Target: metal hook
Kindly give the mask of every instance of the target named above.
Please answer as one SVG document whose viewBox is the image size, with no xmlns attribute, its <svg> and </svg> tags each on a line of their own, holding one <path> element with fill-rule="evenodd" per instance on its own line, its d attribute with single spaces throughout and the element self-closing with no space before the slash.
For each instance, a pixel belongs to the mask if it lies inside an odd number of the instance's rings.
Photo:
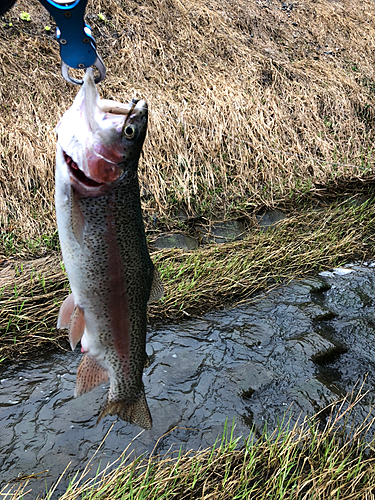
<svg viewBox="0 0 375 500">
<path fill-rule="evenodd" d="M 83 79 L 80 80 L 73 77 L 69 74 L 69 66 L 62 60 L 61 68 L 61 72 L 64 79 L 69 83 L 79 85 L 83 85 Z M 98 69 L 99 75 L 94 78 L 95 84 L 99 83 L 105 78 L 106 74 L 106 69 L 104 64 L 102 60 L 98 54 L 97 58 L 93 65 Z"/>
<path fill-rule="evenodd" d="M 39 0 L 53 17 L 58 27 L 56 31 L 57 40 L 60 46 L 60 55 L 62 63 L 61 70 L 63 78 L 70 83 L 81 85 L 84 81 L 73 78 L 69 74 L 69 68 L 74 68 L 83 69 L 94 66 L 99 70 L 99 77 L 95 78 L 95 83 L 98 83 L 104 79 L 106 72 L 104 64 L 100 57 L 97 53 L 95 40 L 92 36 L 90 27 L 84 23 L 84 17 L 87 0 L 72 0 L 66 4 L 63 4 L 54 0 Z"/>
</svg>

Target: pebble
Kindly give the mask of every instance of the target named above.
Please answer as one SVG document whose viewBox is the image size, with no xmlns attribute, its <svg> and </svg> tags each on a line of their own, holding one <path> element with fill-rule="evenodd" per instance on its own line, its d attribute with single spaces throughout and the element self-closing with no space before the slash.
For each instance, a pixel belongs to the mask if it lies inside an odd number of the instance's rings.
<svg viewBox="0 0 375 500">
<path fill-rule="evenodd" d="M 344 268 L 334 268 L 333 271 L 333 273 L 337 275 L 344 276 L 353 272 L 356 272 L 352 269 Z"/>
</svg>

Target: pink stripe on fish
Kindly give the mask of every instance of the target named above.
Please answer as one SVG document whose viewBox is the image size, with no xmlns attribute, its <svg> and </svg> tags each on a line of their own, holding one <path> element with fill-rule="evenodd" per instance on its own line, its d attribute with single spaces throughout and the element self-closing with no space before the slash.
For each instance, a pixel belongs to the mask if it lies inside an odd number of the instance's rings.
<svg viewBox="0 0 375 500">
<path fill-rule="evenodd" d="M 130 312 L 124 273 L 124 269 L 117 240 L 115 221 L 115 210 L 113 196 L 110 196 L 105 233 L 105 238 L 108 250 L 108 266 L 106 272 L 108 278 L 110 291 L 107 298 L 108 312 L 110 319 L 111 329 L 113 340 L 113 345 L 121 362 L 124 375 L 128 377 L 129 371 L 130 345 L 131 341 L 130 333 L 131 329 L 130 320 Z"/>
</svg>

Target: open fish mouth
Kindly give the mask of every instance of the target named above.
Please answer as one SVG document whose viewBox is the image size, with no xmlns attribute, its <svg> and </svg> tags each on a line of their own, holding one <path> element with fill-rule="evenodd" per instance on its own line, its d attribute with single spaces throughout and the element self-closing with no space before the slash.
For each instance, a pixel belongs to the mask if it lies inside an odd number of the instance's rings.
<svg viewBox="0 0 375 500">
<path fill-rule="evenodd" d="M 88 70 L 85 76 L 84 83 L 76 97 L 72 106 L 64 114 L 56 128 L 58 139 L 62 172 L 64 172 L 64 182 L 71 185 L 79 198 L 103 196 L 116 186 L 134 167 L 137 154 L 141 151 L 147 128 L 147 119 L 148 113 L 146 101 L 135 99 L 126 104 L 115 101 L 103 100 L 99 97 L 92 72 Z"/>
<path fill-rule="evenodd" d="M 77 163 L 63 150 L 63 155 L 69 171 L 70 175 L 74 177 L 78 182 L 88 187 L 99 187 L 104 185 L 104 182 L 98 182 L 86 176 L 83 171 L 79 168 Z"/>
</svg>

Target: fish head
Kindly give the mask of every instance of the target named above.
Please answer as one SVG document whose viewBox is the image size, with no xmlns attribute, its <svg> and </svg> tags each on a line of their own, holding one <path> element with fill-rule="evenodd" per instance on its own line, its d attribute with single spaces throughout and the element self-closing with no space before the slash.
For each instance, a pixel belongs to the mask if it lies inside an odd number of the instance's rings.
<svg viewBox="0 0 375 500">
<path fill-rule="evenodd" d="M 136 176 L 138 162 L 147 129 L 148 109 L 145 101 L 133 99 L 130 103 L 125 104 L 119 102 L 100 99 L 95 83 L 92 69 L 87 69 L 83 84 L 72 105 L 63 116 L 56 128 L 57 136 L 57 156 L 56 167 L 60 177 L 68 184 L 73 187 L 79 197 L 94 197 L 104 195 L 117 183 L 127 176 Z"/>
</svg>

